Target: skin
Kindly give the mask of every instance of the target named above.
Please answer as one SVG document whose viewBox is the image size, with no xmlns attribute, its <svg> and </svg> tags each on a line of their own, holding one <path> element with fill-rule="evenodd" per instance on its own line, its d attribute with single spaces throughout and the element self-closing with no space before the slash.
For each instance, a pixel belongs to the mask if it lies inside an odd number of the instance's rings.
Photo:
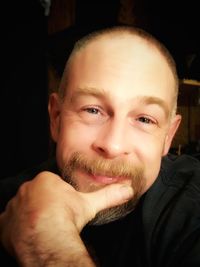
<svg viewBox="0 0 200 267">
<path fill-rule="evenodd" d="M 168 152 L 171 142 L 180 122 L 180 116 L 176 115 L 172 116 L 175 83 L 171 70 L 162 55 L 153 47 L 137 37 L 128 35 L 121 37 L 115 35 L 115 41 L 108 36 L 102 37 L 97 41 L 93 41 L 76 53 L 72 62 L 66 94 L 64 99 L 60 99 L 56 93 L 52 94 L 49 101 L 49 109 L 52 138 L 57 144 L 56 156 L 59 167 L 62 173 L 73 154 L 79 152 L 90 162 L 96 164 L 96 160 L 101 160 L 101 167 L 91 174 L 81 168 L 75 168 L 72 172 L 72 180 L 76 190 L 57 175 L 47 172 L 42 172 L 33 180 L 22 185 L 17 195 L 9 203 L 6 210 L 0 217 L 0 227 L 1 241 L 8 251 L 17 258 L 21 266 L 33 267 L 38 266 L 86 266 L 90 267 L 95 266 L 79 235 L 83 227 L 100 212 L 112 207 L 121 205 L 134 197 L 138 193 L 137 197 L 147 191 L 157 177 L 160 167 L 162 157 Z M 111 166 L 119 165 L 129 170 L 142 169 L 142 182 L 140 188 L 123 172 L 116 170 L 112 173 L 105 165 Z"/>
<path fill-rule="evenodd" d="M 180 121 L 180 116 L 170 117 L 173 108 L 174 80 L 172 73 L 162 56 L 155 49 L 138 38 L 127 35 L 125 39 L 116 38 L 114 43 L 108 38 L 103 38 L 99 41 L 94 41 L 76 55 L 72 64 L 66 95 L 62 103 L 57 95 L 53 94 L 50 99 L 49 108 L 52 136 L 57 145 L 57 160 L 61 171 L 72 154 L 77 151 L 84 154 L 90 159 L 100 157 L 116 163 L 123 161 L 133 166 L 141 166 L 144 170 L 144 178 L 145 184 L 143 192 L 147 190 L 155 180 L 159 171 L 162 156 L 167 154 L 172 140 Z M 110 182 L 111 179 L 104 176 L 91 177 L 86 173 L 77 170 L 74 178 L 78 189 L 83 192 L 90 191 L 91 182 L 97 189 Z"/>
</svg>

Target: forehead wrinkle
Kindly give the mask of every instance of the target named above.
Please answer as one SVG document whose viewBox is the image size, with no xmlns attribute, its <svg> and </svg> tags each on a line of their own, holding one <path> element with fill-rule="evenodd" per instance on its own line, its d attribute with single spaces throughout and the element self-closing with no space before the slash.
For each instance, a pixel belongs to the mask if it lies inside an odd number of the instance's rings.
<svg viewBox="0 0 200 267">
<path fill-rule="evenodd" d="M 97 98 L 101 98 L 101 99 L 105 98 L 108 94 L 105 90 L 101 88 L 89 87 L 80 87 L 76 89 L 75 92 L 72 93 L 70 101 L 73 102 L 77 97 L 82 96 L 93 96 Z"/>
</svg>

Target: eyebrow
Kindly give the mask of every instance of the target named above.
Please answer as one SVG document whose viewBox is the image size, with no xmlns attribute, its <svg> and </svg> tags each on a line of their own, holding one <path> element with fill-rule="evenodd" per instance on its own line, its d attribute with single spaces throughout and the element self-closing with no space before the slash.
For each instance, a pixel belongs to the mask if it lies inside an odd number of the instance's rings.
<svg viewBox="0 0 200 267">
<path fill-rule="evenodd" d="M 80 87 L 82 88 L 78 88 L 72 95 L 70 101 L 73 102 L 77 97 L 87 95 L 93 96 L 98 98 L 105 99 L 105 96 L 108 95 L 108 91 L 101 88 L 89 87 Z M 167 118 L 169 117 L 170 111 L 168 106 L 161 98 L 153 96 L 136 96 L 137 99 L 142 103 L 146 105 L 152 105 L 154 104 L 160 107 L 164 112 Z"/>
<path fill-rule="evenodd" d="M 139 96 L 140 101 L 145 104 L 148 105 L 154 104 L 157 105 L 163 109 L 165 114 L 168 119 L 170 112 L 168 105 L 161 99 L 161 98 L 153 96 L 141 96 L 141 97 Z"/>
<path fill-rule="evenodd" d="M 78 88 L 72 95 L 70 101 L 73 102 L 77 97 L 86 95 L 86 96 L 88 95 L 93 96 L 99 98 L 105 98 L 105 97 L 107 93 L 104 89 L 102 89 L 91 87 L 85 87 L 83 88 Z"/>
</svg>

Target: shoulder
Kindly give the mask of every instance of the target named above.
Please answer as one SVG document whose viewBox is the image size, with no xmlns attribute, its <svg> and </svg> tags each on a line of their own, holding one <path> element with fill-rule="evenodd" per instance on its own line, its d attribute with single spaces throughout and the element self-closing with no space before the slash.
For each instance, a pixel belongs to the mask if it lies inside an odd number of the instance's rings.
<svg viewBox="0 0 200 267">
<path fill-rule="evenodd" d="M 199 215 L 200 213 L 200 161 L 188 155 L 177 156 L 169 155 L 163 159 L 158 177 L 151 188 L 149 189 L 144 198 L 144 208 L 153 209 L 157 211 L 155 215 L 163 210 L 167 211 L 167 207 L 178 206 L 182 208 L 184 212 L 187 212 L 187 207 L 190 206 L 194 211 L 193 202 L 194 202 L 199 204 L 199 206 L 195 205 L 199 210 Z"/>
<path fill-rule="evenodd" d="M 160 260 L 165 258 L 166 262 L 172 261 L 173 263 L 177 261 L 181 262 L 181 258 L 186 257 L 187 261 L 192 254 L 200 265 L 200 254 L 195 252 L 200 249 L 200 161 L 188 155 L 177 156 L 169 155 L 163 159 L 159 176 L 154 184 L 146 194 L 144 198 L 143 212 L 144 228 L 148 248 L 158 250 Z M 192 260 L 190 262 L 192 265 Z"/>
<path fill-rule="evenodd" d="M 199 179 L 200 171 L 200 161 L 197 159 L 189 155 L 183 155 L 179 156 L 171 155 L 170 154 L 163 158 L 163 160 L 161 166 L 160 176 L 163 182 L 169 186 L 172 185 L 182 186 L 186 182 L 191 185 L 194 183 L 198 186 L 200 186 L 200 177 Z"/>
<path fill-rule="evenodd" d="M 193 199 L 195 196 L 199 202 L 200 200 L 200 161 L 188 155 L 174 156 L 176 155 L 168 155 L 163 158 L 160 171 L 158 177 L 152 186 L 146 194 L 145 199 L 151 199 L 150 203 L 152 203 L 151 205 L 159 205 L 169 204 L 169 202 L 175 201 L 175 196 L 177 195 L 176 201 L 181 201 L 185 200 L 187 195 L 193 195 Z"/>
</svg>

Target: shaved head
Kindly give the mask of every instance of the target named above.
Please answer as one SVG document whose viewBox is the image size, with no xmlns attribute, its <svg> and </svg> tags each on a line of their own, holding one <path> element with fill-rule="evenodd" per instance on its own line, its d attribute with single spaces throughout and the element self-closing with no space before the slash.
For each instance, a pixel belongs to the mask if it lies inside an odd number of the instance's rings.
<svg viewBox="0 0 200 267">
<path fill-rule="evenodd" d="M 65 95 L 68 83 L 69 73 L 71 65 L 74 60 L 76 55 L 89 45 L 101 39 L 106 38 L 112 42 L 115 39 L 121 39 L 131 37 L 134 43 L 134 39 L 140 39 L 144 43 L 150 46 L 161 54 L 168 65 L 171 71 L 174 78 L 174 113 L 176 112 L 178 91 L 179 86 L 178 77 L 176 69 L 176 65 L 174 60 L 167 48 L 153 36 L 149 33 L 140 28 L 129 26 L 117 26 L 113 27 L 104 29 L 93 32 L 85 36 L 76 42 L 67 62 L 64 71 L 61 81 L 59 89 L 59 94 L 62 99 Z"/>
</svg>

